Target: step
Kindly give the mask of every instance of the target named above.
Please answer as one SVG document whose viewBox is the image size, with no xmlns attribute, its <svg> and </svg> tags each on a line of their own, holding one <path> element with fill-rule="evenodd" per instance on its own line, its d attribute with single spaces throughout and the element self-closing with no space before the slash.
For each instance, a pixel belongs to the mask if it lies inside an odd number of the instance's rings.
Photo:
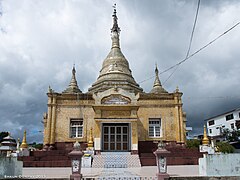
<svg viewBox="0 0 240 180">
<path fill-rule="evenodd" d="M 23 163 L 23 167 L 71 167 L 71 161 L 69 160 L 67 161 L 24 161 Z"/>
<path fill-rule="evenodd" d="M 95 155 L 93 158 L 93 162 L 92 167 L 97 168 L 122 168 L 137 167 L 141 167 L 141 165 L 140 160 L 138 155 L 132 155 L 128 152 L 108 152 L 110 153 L 105 152 L 100 155 Z"/>
</svg>

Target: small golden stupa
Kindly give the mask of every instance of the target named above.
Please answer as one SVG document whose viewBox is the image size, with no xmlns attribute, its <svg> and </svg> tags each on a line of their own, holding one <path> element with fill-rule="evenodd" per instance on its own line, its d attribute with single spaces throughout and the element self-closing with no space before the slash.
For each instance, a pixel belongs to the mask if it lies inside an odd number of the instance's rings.
<svg viewBox="0 0 240 180">
<path fill-rule="evenodd" d="M 23 140 L 21 145 L 20 148 L 28 148 L 28 145 L 26 139 L 26 129 L 24 132 Z"/>
<path fill-rule="evenodd" d="M 93 147 L 93 141 L 92 128 L 90 130 L 90 137 L 88 143 L 88 147 L 91 148 Z"/>
<path fill-rule="evenodd" d="M 202 141 L 202 145 L 209 145 L 209 140 L 207 136 L 206 125 L 204 125 L 204 132 Z"/>
</svg>

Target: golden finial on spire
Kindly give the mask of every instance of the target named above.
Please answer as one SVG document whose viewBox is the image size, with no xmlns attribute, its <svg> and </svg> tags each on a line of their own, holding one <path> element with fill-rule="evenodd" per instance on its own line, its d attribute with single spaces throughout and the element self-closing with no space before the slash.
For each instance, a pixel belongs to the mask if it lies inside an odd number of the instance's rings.
<svg viewBox="0 0 240 180">
<path fill-rule="evenodd" d="M 93 141 L 92 128 L 90 129 L 90 133 L 89 137 L 90 135 L 88 143 L 88 147 L 92 148 L 93 146 Z"/>
<path fill-rule="evenodd" d="M 202 145 L 209 145 L 209 140 L 207 136 L 206 126 L 204 123 L 204 132 L 202 141 Z"/>
<path fill-rule="evenodd" d="M 20 147 L 21 148 L 27 148 L 28 146 L 26 139 L 26 130 L 24 130 L 24 134 L 22 143 Z"/>
</svg>

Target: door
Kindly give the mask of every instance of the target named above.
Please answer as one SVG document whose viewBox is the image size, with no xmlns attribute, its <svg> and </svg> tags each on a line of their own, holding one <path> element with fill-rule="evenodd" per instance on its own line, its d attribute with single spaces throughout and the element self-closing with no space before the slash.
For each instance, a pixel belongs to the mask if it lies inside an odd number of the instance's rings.
<svg viewBox="0 0 240 180">
<path fill-rule="evenodd" d="M 103 124 L 103 145 L 102 147 L 103 151 L 129 151 L 129 125 L 127 124 L 121 124 L 115 123 L 117 124 Z"/>
</svg>

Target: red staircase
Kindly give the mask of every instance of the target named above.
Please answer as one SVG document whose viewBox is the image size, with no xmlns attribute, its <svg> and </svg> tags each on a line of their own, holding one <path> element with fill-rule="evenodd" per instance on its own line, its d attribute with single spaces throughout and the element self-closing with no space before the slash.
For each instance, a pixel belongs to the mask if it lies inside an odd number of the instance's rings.
<svg viewBox="0 0 240 180">
<path fill-rule="evenodd" d="M 198 159 L 203 157 L 203 153 L 200 153 L 198 149 L 189 149 L 187 148 L 183 145 L 172 144 L 168 144 L 166 147 L 167 150 L 171 152 L 167 157 L 167 164 L 170 165 L 198 165 Z M 154 154 L 153 153 L 157 148 L 157 144 L 151 141 L 139 142 L 139 153 L 140 161 L 142 166 L 155 166 L 156 164 L 156 158 Z"/>
<path fill-rule="evenodd" d="M 68 156 L 69 151 L 59 150 L 54 150 L 50 151 L 34 151 L 30 152 L 30 156 L 17 157 L 19 158 L 17 159 L 23 161 L 23 167 L 69 167 L 71 166 L 71 162 Z"/>
<path fill-rule="evenodd" d="M 55 148 L 54 150 L 44 151 L 32 151 L 30 152 L 30 156 L 26 156 L 18 157 L 18 160 L 23 161 L 23 167 L 69 167 L 71 166 L 71 162 L 69 156 L 68 158 L 68 153 L 72 151 L 73 143 L 56 143 Z M 86 147 L 86 143 L 81 143 L 81 148 L 82 146 L 84 150 Z"/>
</svg>

